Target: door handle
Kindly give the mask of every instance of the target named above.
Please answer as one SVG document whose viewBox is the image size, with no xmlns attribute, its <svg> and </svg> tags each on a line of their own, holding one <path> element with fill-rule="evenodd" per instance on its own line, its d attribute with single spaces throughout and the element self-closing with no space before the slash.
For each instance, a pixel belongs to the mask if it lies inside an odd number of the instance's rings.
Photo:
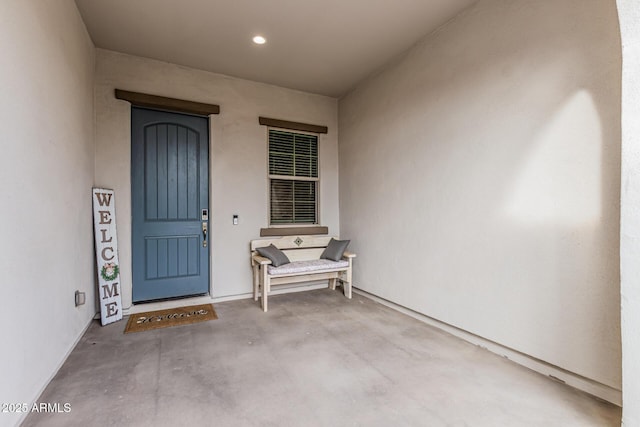
<svg viewBox="0 0 640 427">
<path fill-rule="evenodd" d="M 203 247 L 206 248 L 207 246 L 207 224 L 206 222 L 202 222 L 203 243 Z"/>
</svg>

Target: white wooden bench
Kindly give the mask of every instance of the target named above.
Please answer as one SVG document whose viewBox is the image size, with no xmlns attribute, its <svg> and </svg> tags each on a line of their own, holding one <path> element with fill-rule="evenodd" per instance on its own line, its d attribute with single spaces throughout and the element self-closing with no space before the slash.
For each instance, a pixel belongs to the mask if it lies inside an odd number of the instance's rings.
<svg viewBox="0 0 640 427">
<path fill-rule="evenodd" d="M 344 295 L 350 299 L 352 295 L 352 269 L 353 259 L 357 255 L 345 251 L 341 261 L 320 260 L 320 256 L 331 240 L 331 237 L 321 236 L 288 236 L 279 238 L 252 240 L 250 245 L 253 274 L 253 286 L 254 300 L 257 301 L 260 292 L 263 311 L 268 311 L 268 295 L 271 290 L 271 286 L 321 280 L 328 280 L 330 288 L 335 290 L 337 279 L 343 283 Z M 261 256 L 256 252 L 257 248 L 267 247 L 272 244 L 284 252 L 291 262 L 275 268 L 269 259 Z"/>
</svg>

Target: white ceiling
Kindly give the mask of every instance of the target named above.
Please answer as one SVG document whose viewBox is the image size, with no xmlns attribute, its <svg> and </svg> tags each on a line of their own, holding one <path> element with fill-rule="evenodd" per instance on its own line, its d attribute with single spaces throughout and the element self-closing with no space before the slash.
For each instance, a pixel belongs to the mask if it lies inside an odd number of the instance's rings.
<svg viewBox="0 0 640 427">
<path fill-rule="evenodd" d="M 94 43 L 98 47 L 280 86 L 336 97 L 343 95 L 357 83 L 476 0 L 75 0 Z M 258 33 L 267 38 L 267 44 L 260 46 L 252 43 L 251 38 Z"/>
</svg>

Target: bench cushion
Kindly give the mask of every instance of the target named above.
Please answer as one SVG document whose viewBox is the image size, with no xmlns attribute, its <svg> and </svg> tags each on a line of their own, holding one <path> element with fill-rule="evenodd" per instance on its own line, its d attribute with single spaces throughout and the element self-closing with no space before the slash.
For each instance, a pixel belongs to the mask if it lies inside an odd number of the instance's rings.
<svg viewBox="0 0 640 427">
<path fill-rule="evenodd" d="M 271 275 L 279 275 L 312 272 L 341 268 L 345 268 L 349 266 L 349 262 L 345 260 L 335 261 L 324 259 L 317 259 L 319 260 L 299 261 L 293 262 L 277 267 L 270 265 L 268 267 L 268 273 Z"/>
</svg>

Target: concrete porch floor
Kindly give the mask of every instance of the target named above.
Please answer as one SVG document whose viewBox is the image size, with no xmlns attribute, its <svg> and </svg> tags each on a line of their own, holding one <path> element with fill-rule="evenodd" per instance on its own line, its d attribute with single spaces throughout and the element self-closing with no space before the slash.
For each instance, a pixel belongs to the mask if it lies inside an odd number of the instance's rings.
<svg viewBox="0 0 640 427">
<path fill-rule="evenodd" d="M 30 414 L 23 426 L 181 426 L 190 425 L 245 426 L 579 426 L 620 426 L 621 409 L 564 385 L 356 294 L 350 302 L 339 292 L 325 289 L 270 297 L 270 311 L 266 314 L 250 299 L 215 304 L 219 319 L 203 323 L 124 335 L 125 321 L 103 327 L 93 323 L 38 401 L 71 405 L 71 413 Z"/>
</svg>

